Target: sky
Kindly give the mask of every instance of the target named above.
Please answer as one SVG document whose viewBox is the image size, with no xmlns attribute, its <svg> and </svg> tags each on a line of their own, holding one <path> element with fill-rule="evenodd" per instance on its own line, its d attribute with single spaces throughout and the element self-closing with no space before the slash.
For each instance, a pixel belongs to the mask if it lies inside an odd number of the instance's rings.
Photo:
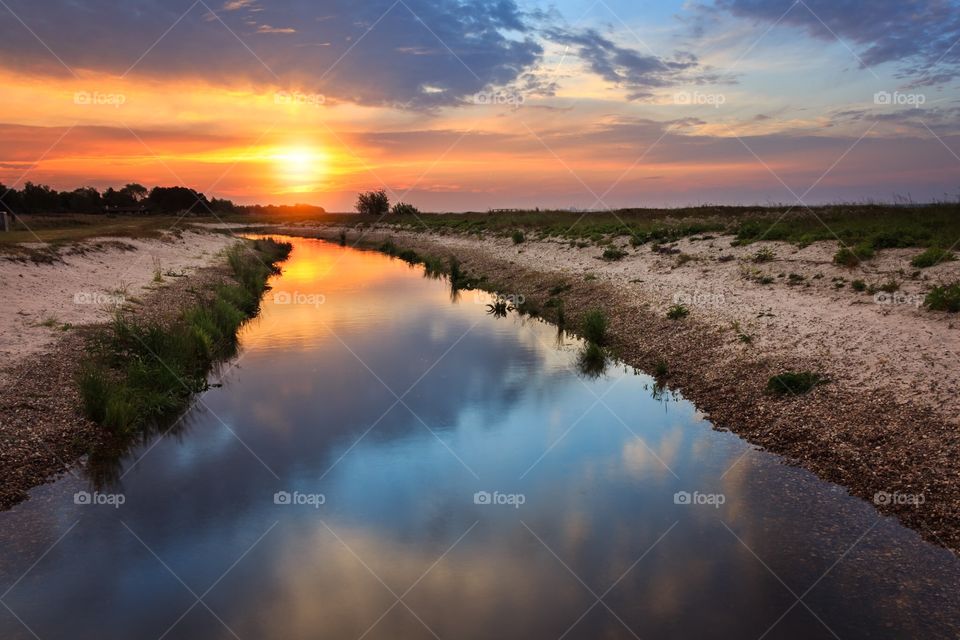
<svg viewBox="0 0 960 640">
<path fill-rule="evenodd" d="M 337 212 L 351 209 L 358 191 L 383 188 L 392 197 L 431 212 L 523 207 L 595 209 L 692 205 L 956 200 L 960 195 L 960 0 L 699 0 L 650 2 L 622 0 L 225 0 L 0 0 L 0 182 L 11 187 L 40 182 L 61 189 L 116 186 L 129 182 L 186 186 L 240 203 L 315 204 Z"/>
</svg>

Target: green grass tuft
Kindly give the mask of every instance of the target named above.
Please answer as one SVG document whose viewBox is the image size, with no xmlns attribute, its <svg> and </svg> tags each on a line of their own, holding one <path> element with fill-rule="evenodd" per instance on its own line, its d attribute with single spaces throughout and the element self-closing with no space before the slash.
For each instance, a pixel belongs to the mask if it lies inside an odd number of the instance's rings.
<svg viewBox="0 0 960 640">
<path fill-rule="evenodd" d="M 931 310 L 953 312 L 960 312 L 960 282 L 956 282 L 951 284 L 936 286 L 927 294 L 924 304 Z"/>
<path fill-rule="evenodd" d="M 928 268 L 936 265 L 942 262 L 954 261 L 956 259 L 955 255 L 951 252 L 938 247 L 931 247 L 914 257 L 911 261 L 911 265 L 916 268 Z"/>
<path fill-rule="evenodd" d="M 607 317 L 603 311 L 599 309 L 591 309 L 585 314 L 582 324 L 582 330 L 583 336 L 586 340 L 599 346 L 605 346 L 608 340 L 608 321 Z"/>
<path fill-rule="evenodd" d="M 767 389 L 770 393 L 777 395 L 801 395 L 807 393 L 816 386 L 827 382 L 827 379 L 817 373 L 806 371 L 804 372 L 787 372 L 773 376 L 768 380 Z"/>
</svg>

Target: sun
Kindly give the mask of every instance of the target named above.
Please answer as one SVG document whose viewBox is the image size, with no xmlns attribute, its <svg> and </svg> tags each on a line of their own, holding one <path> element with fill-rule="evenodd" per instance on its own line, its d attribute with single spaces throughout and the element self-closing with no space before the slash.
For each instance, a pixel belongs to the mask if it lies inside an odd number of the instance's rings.
<svg viewBox="0 0 960 640">
<path fill-rule="evenodd" d="M 279 179 L 288 186 L 289 190 L 301 190 L 313 188 L 321 181 L 327 173 L 327 155 L 321 150 L 315 147 L 303 145 L 304 146 L 286 147 L 278 149 L 270 156 Z"/>
</svg>

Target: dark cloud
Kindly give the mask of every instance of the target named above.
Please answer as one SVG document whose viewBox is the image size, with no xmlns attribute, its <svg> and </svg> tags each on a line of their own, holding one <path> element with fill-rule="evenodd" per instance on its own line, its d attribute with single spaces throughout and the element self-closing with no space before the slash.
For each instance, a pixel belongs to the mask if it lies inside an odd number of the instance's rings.
<svg viewBox="0 0 960 640">
<path fill-rule="evenodd" d="M 708 7 L 707 12 L 715 15 L 716 8 L 735 16 L 770 23 L 777 22 L 802 29 L 811 36 L 826 41 L 839 37 L 853 46 L 862 64 L 868 67 L 890 62 L 900 63 L 900 76 L 913 80 L 917 84 L 939 84 L 960 76 L 960 4 L 954 0 L 802 0 L 717 0 L 714 7 Z"/>
<path fill-rule="evenodd" d="M 643 54 L 633 49 L 620 46 L 593 29 L 571 30 L 560 28 L 552 28 L 543 32 L 546 38 L 560 44 L 576 48 L 579 56 L 587 63 L 590 70 L 609 82 L 628 89 L 628 99 L 635 100 L 652 97 L 652 89 L 667 87 L 690 82 L 699 84 L 723 80 L 720 76 L 702 70 L 696 57 L 688 53 L 679 54 L 672 60 L 649 54 Z"/>
<path fill-rule="evenodd" d="M 9 9 L 31 29 L 0 7 L 0 52 L 6 66 L 25 71 L 62 74 L 87 70 L 155 77 L 194 77 L 221 84 L 268 84 L 316 92 L 337 100 L 421 108 L 455 103 L 488 87 L 506 85 L 522 77 L 539 59 L 543 51 L 514 0 L 364 0 L 360 2 L 335 0 L 319 4 L 309 0 L 295 0 L 277 5 L 249 0 L 193 4 L 193 0 L 86 0 L 83 4 L 70 0 L 8 0 Z"/>
</svg>

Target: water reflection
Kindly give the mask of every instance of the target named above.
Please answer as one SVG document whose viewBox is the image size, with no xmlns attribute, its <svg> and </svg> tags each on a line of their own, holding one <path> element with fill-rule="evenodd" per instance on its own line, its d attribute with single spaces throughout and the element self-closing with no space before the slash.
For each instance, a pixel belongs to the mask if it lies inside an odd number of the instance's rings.
<svg viewBox="0 0 960 640">
<path fill-rule="evenodd" d="M 8 610 L 0 607 L 0 638 L 87 638 L 377 638 L 659 638 L 782 638 L 953 637 L 958 629 L 958 562 L 841 491 L 709 427 L 691 406 L 652 379 L 610 363 L 602 374 L 584 377 L 576 365 L 580 344 L 541 322 L 487 315 L 486 296 L 465 295 L 452 304 L 448 286 L 395 259 L 299 239 L 290 260 L 265 300 L 262 315 L 243 331 L 239 356 L 215 377 L 225 386 L 210 390 L 172 435 L 146 441 L 125 455 L 102 486 L 127 498 L 122 507 L 74 505 L 73 492 L 90 489 L 87 479 L 66 478 L 35 491 L 31 500 L 0 516 L 0 584 Z M 277 493 L 324 496 L 323 504 L 276 504 Z M 725 496 L 720 505 L 677 503 L 683 492 Z M 478 501 L 477 494 L 525 497 L 521 507 Z"/>
</svg>

